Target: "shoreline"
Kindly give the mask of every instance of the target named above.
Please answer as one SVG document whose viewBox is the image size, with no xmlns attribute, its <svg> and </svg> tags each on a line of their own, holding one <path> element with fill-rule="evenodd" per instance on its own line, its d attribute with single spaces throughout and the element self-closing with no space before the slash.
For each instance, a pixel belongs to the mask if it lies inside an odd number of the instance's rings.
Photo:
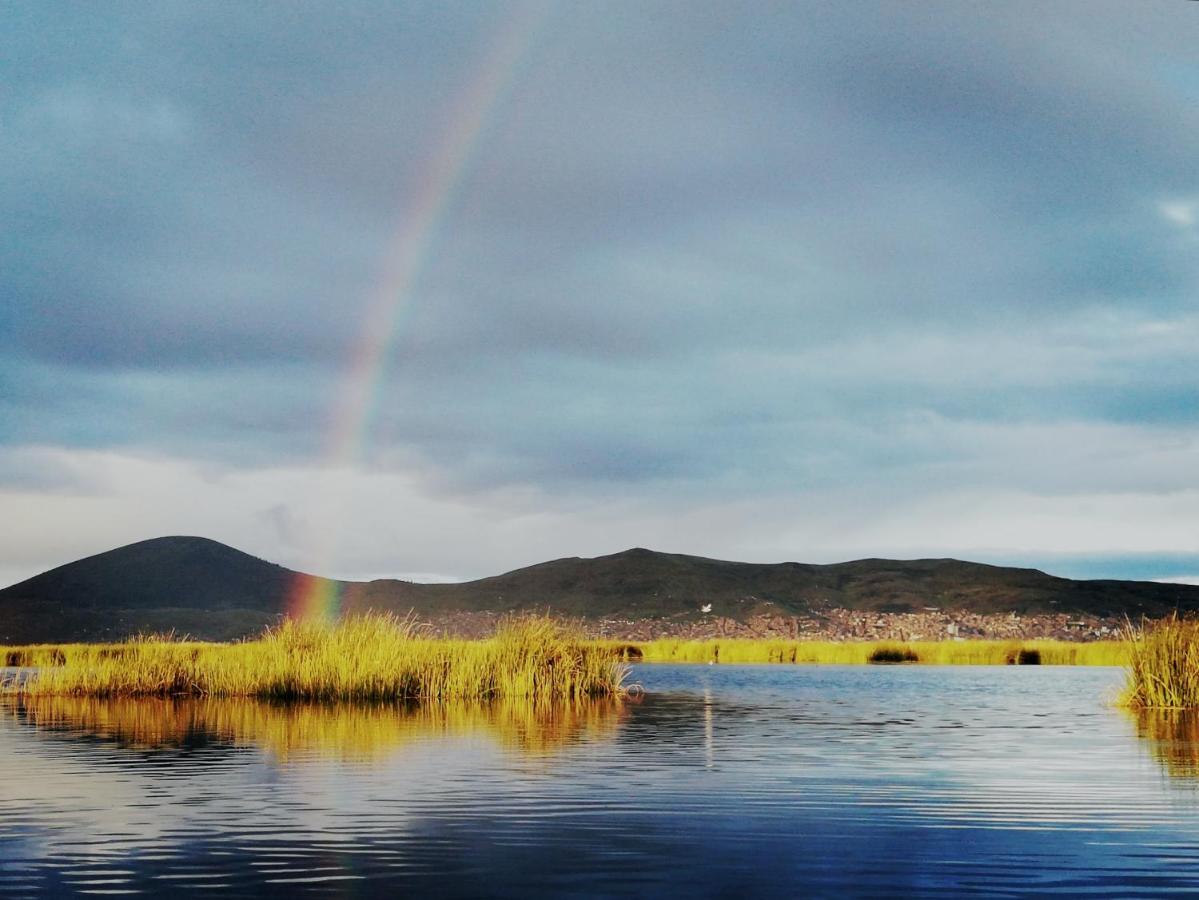
<svg viewBox="0 0 1199 900">
<path fill-rule="evenodd" d="M 916 612 L 878 612 L 829 607 L 803 615 L 760 613 L 738 618 L 710 615 L 632 618 L 604 617 L 569 620 L 591 639 L 635 642 L 665 639 L 700 640 L 736 639 L 847 642 L 861 641 L 1048 640 L 1083 643 L 1121 638 L 1125 623 L 1123 618 L 1065 613 L 1041 614 L 984 614 L 964 610 L 931 608 Z M 452 611 L 436 616 L 418 616 L 424 629 L 441 637 L 475 639 L 489 636 L 510 613 Z"/>
<path fill-rule="evenodd" d="M 885 664 L 950 666 L 961 665 L 1128 666 L 1131 646 L 1127 640 L 1065 641 L 1050 639 L 965 639 L 930 641 L 860 640 L 832 641 L 802 639 L 728 638 L 634 640 L 579 637 L 572 642 L 577 659 L 603 657 L 618 662 L 652 664 L 874 665 Z M 211 665 L 230 654 L 250 654 L 259 641 L 225 643 L 144 639 L 125 642 L 97 644 L 52 644 L 0 647 L 0 685 L 0 692 L 12 693 L 35 688 L 32 672 L 47 672 L 56 681 L 65 669 L 75 674 L 100 668 L 106 671 L 106 691 L 125 679 L 117 677 L 123 663 L 134 666 L 144 663 L 147 651 L 168 656 L 174 666 L 186 660 L 193 682 L 207 666 L 195 666 L 203 659 Z M 435 657 L 448 667 L 472 658 L 495 642 L 494 637 L 475 639 L 406 636 L 419 657 Z M 289 678 L 287 669 L 307 667 L 308 658 L 289 654 L 290 661 L 274 660 L 275 677 Z M 387 662 L 376 660 L 358 672 L 357 678 L 391 678 Z M 161 693 L 141 686 L 135 693 Z M 312 696 L 303 689 L 299 696 Z"/>
</svg>

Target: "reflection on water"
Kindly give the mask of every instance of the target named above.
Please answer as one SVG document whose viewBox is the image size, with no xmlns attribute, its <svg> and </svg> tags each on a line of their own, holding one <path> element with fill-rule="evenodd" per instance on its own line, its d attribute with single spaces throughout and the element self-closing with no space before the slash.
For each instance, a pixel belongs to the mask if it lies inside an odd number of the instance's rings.
<svg viewBox="0 0 1199 900">
<path fill-rule="evenodd" d="M 1132 711 L 1128 713 L 1134 719 L 1138 736 L 1145 740 L 1152 755 L 1169 775 L 1181 779 L 1199 779 L 1199 710 L 1171 710 L 1151 709 Z"/>
<path fill-rule="evenodd" d="M 212 702 L 46 700 L 0 707 L 0 896 L 83 896 L 97 891 L 147 895 L 209 887 L 230 896 L 455 897 L 637 896 L 1128 895 L 1190 890 L 1199 880 L 1199 807 L 1194 790 L 1160 773 L 1193 774 L 1199 745 L 1193 721 L 1180 716 L 1137 721 L 1104 703 L 1122 676 L 1115 669 L 646 666 L 635 673 L 648 692 L 641 702 L 533 709 L 517 705 L 404 708 Z"/>
<path fill-rule="evenodd" d="M 14 721 L 51 733 L 111 743 L 126 749 L 155 750 L 171 749 L 192 750 L 220 745 L 261 748 L 278 761 L 319 757 L 349 761 L 381 760 L 405 746 L 435 737 L 486 736 L 502 747 L 528 755 L 547 755 L 586 738 L 595 739 L 611 734 L 618 722 L 623 703 L 609 698 L 557 704 L 536 704 L 511 700 L 488 703 L 451 703 L 430 705 L 274 703 L 248 699 L 122 699 L 79 697 L 25 697 L 12 699 L 2 707 Z"/>
</svg>

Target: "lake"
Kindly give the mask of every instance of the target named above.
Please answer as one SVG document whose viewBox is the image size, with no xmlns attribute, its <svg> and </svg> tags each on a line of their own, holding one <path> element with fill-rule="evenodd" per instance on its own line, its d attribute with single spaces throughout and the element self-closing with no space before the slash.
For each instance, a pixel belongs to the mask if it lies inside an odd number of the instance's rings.
<svg viewBox="0 0 1199 900">
<path fill-rule="evenodd" d="M 1199 881 L 1199 729 L 1189 716 L 1137 717 L 1109 706 L 1123 673 L 1107 668 L 706 666 L 635 666 L 646 694 L 638 701 L 534 710 L 514 703 L 415 708 L 60 699 L 0 704 L 0 897 L 176 892 L 186 897 L 217 889 L 222 896 L 708 896 L 1040 895 L 1049 893 L 1122 896 L 1192 890 Z"/>
</svg>

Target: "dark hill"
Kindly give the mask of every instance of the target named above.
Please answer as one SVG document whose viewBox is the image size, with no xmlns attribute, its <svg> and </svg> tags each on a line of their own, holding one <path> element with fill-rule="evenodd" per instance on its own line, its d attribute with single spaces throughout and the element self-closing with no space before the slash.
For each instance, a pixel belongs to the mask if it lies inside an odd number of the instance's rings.
<svg viewBox="0 0 1199 900">
<path fill-rule="evenodd" d="M 601 557 L 560 559 L 461 584 L 426 585 L 386 579 L 365 583 L 341 583 L 346 609 L 376 608 L 405 612 L 411 609 L 431 618 L 450 611 L 547 611 L 593 619 L 698 618 L 701 605 L 711 604 L 713 614 L 740 619 L 764 611 L 798 615 L 833 607 L 891 612 L 915 611 L 928 606 L 982 613 L 1065 613 L 1110 616 L 1160 616 L 1174 609 L 1199 610 L 1199 587 L 1134 581 L 1073 581 L 1032 569 L 1000 567 L 948 559 L 902 561 L 869 559 L 830 565 L 740 563 L 638 549 Z M 170 537 L 141 542 L 67 564 L 0 591 L 0 642 L 103 640 L 148 630 L 175 630 L 209 638 L 227 638 L 252 633 L 286 613 L 288 598 L 303 575 L 201 537 Z"/>
<path fill-rule="evenodd" d="M 657 552 L 638 548 L 607 556 L 555 560 L 476 581 L 446 585 L 405 585 L 395 582 L 374 582 L 362 588 L 363 605 L 389 607 L 393 594 L 409 607 L 432 610 L 458 609 L 504 611 L 547 609 L 571 616 L 629 618 L 697 615 L 700 605 L 711 604 L 713 614 L 741 618 L 765 610 L 797 615 L 829 607 L 890 612 L 909 612 L 932 606 L 981 613 L 1074 613 L 1104 616 L 1161 616 L 1174 609 L 1199 610 L 1199 587 L 1134 581 L 1078 581 L 1056 577 L 1034 569 L 1002 567 L 951 559 L 901 560 L 868 559 L 829 565 L 792 563 L 752 564 Z"/>
<path fill-rule="evenodd" d="M 300 574 L 202 537 L 162 537 L 125 546 L 60 566 L 0 591 L 0 641 L 10 642 L 84 640 L 104 640 L 141 632 L 174 631 L 219 639 L 231 638 L 254 632 L 275 621 Z"/>
</svg>

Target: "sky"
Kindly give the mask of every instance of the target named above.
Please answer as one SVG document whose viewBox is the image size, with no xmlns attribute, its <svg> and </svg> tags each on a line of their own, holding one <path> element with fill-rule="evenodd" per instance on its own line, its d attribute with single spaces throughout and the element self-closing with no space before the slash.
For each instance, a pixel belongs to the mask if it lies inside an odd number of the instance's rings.
<svg viewBox="0 0 1199 900">
<path fill-rule="evenodd" d="M 197 533 L 297 569 L 347 578 L 470 579 L 553 558 L 608 554 L 633 546 L 760 562 L 944 556 L 1031 566 L 1067 576 L 1199 580 L 1199 4 L 1179 2 L 614 3 L 62 3 L 12 1 L 0 11 L 0 584 L 145 537 Z"/>
</svg>

